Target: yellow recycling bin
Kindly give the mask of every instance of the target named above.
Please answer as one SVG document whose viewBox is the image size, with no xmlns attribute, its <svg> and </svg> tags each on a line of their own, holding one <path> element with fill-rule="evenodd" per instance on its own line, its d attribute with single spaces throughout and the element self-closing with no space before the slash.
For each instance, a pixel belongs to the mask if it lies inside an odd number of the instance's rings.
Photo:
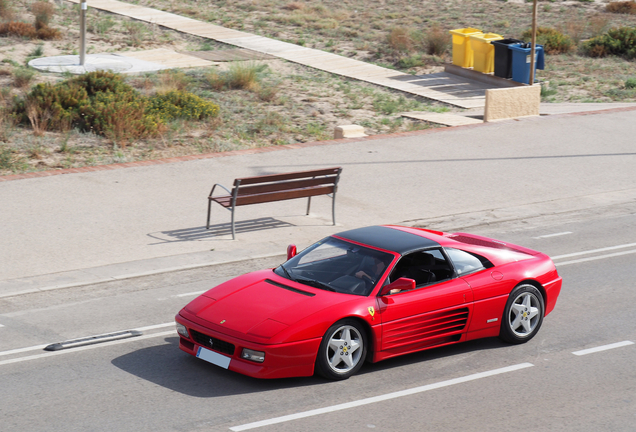
<svg viewBox="0 0 636 432">
<path fill-rule="evenodd" d="M 471 48 L 474 53 L 474 57 L 473 70 L 484 73 L 490 73 L 494 72 L 494 45 L 491 44 L 491 41 L 502 40 L 503 36 L 493 33 L 487 33 L 479 35 L 472 34 L 469 36 Z"/>
<path fill-rule="evenodd" d="M 467 68 L 473 66 L 473 51 L 471 48 L 469 36 L 474 35 L 483 35 L 481 30 L 473 28 L 464 28 L 462 29 L 449 30 L 452 36 L 452 50 L 453 64 L 458 66 Z"/>
</svg>

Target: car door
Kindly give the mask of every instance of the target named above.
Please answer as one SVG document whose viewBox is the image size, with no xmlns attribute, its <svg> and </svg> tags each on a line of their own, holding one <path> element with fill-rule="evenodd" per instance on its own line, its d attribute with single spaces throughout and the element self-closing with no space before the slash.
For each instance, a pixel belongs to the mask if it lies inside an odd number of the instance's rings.
<svg viewBox="0 0 636 432">
<path fill-rule="evenodd" d="M 465 330 L 471 314 L 473 297 L 470 285 L 460 278 L 454 277 L 454 272 L 446 255 L 439 249 L 416 252 L 434 255 L 435 261 L 433 272 L 438 276 L 435 281 L 416 286 L 416 289 L 378 297 L 378 301 L 382 322 L 382 337 L 381 350 L 396 353 L 416 351 L 429 346 L 438 345 L 459 340 Z M 400 262 L 398 262 L 391 273 L 392 281 L 399 277 Z M 408 255 L 400 259 L 409 259 Z"/>
</svg>

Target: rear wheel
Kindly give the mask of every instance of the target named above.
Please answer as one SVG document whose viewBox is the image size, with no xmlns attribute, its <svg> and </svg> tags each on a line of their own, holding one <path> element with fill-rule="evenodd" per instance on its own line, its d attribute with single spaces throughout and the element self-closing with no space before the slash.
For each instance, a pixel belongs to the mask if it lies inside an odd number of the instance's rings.
<svg viewBox="0 0 636 432">
<path fill-rule="evenodd" d="M 515 344 L 525 343 L 535 336 L 542 324 L 544 313 L 544 301 L 542 296 L 538 289 L 534 286 L 529 284 L 518 285 L 511 293 L 505 308 L 502 320 L 500 334 L 500 338 L 507 342 Z"/>
<path fill-rule="evenodd" d="M 319 374 L 328 379 L 339 380 L 347 379 L 358 371 L 364 362 L 367 350 L 366 333 L 360 324 L 354 320 L 346 319 L 336 323 L 329 328 L 323 338 L 318 353 L 316 361 L 316 370 Z"/>
</svg>

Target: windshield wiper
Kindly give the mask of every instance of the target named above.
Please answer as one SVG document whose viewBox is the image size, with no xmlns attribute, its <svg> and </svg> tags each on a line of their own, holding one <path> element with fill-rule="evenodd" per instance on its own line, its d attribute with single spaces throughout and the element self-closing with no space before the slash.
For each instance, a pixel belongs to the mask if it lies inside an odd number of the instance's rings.
<svg viewBox="0 0 636 432">
<path fill-rule="evenodd" d="M 289 279 L 293 281 L 295 281 L 297 280 L 293 277 L 291 275 L 288 270 L 284 267 L 284 264 L 281 264 L 280 266 Z"/>
<path fill-rule="evenodd" d="M 334 288 L 327 284 L 317 280 L 301 278 L 298 278 L 294 281 L 298 282 L 311 286 L 318 288 L 323 289 L 334 292 L 337 292 Z"/>
</svg>

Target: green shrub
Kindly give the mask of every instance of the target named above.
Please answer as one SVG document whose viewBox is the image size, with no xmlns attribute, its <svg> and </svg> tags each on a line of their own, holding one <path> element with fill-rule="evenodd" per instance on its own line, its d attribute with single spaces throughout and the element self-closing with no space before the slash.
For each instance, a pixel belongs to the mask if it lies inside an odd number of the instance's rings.
<svg viewBox="0 0 636 432">
<path fill-rule="evenodd" d="M 584 43 L 582 48 L 585 54 L 591 57 L 602 57 L 610 55 L 619 56 L 623 57 L 627 59 L 632 59 L 636 58 L 636 27 L 621 27 L 609 31 L 605 34 L 595 37 Z"/>
<path fill-rule="evenodd" d="M 48 83 L 42 83 L 35 86 L 25 98 L 16 102 L 14 111 L 22 123 L 33 123 L 35 119 L 45 119 L 45 124 L 40 125 L 44 132 L 48 128 L 59 130 L 67 128 L 78 121 L 81 109 L 90 103 L 85 90 L 81 87 L 64 82 L 56 85 Z"/>
<path fill-rule="evenodd" d="M 89 106 L 85 107 L 83 114 L 84 129 L 103 135 L 122 147 L 134 140 L 147 136 L 155 135 L 158 131 L 161 124 L 154 116 L 146 115 L 146 99 L 134 92 L 116 93 L 108 92 L 97 93 Z"/>
<path fill-rule="evenodd" d="M 636 77 L 629 77 L 625 82 L 625 88 L 631 89 L 635 89 L 636 87 Z"/>
<path fill-rule="evenodd" d="M 147 109 L 147 114 L 158 118 L 165 122 L 174 119 L 178 119 L 197 120 L 217 116 L 219 111 L 219 106 L 205 100 L 191 93 L 176 90 L 158 94 L 150 98 Z"/>
<path fill-rule="evenodd" d="M 537 27 L 536 43 L 543 45 L 545 54 L 555 54 L 568 53 L 574 49 L 575 45 L 571 38 L 567 36 L 555 29 L 547 27 Z M 529 29 L 522 34 L 522 38 L 527 41 L 531 40 L 533 30 Z"/>
<path fill-rule="evenodd" d="M 124 82 L 122 76 L 111 72 L 105 71 L 94 71 L 96 72 L 87 73 L 71 79 L 72 82 L 85 89 L 89 97 L 93 97 L 102 92 L 121 93 L 129 93 L 136 94 L 136 91 L 129 85 Z"/>
<path fill-rule="evenodd" d="M 30 123 L 37 134 L 42 134 L 46 129 L 67 130 L 73 127 L 105 136 L 121 146 L 140 138 L 154 135 L 162 129 L 165 121 L 177 118 L 188 119 L 201 119 L 218 115 L 219 107 L 193 94 L 183 91 L 172 91 L 158 94 L 151 98 L 146 98 L 125 82 L 121 76 L 110 72 L 98 71 L 82 75 L 57 84 L 37 84 L 27 96 L 14 102 L 13 111 L 22 123 Z"/>
</svg>

